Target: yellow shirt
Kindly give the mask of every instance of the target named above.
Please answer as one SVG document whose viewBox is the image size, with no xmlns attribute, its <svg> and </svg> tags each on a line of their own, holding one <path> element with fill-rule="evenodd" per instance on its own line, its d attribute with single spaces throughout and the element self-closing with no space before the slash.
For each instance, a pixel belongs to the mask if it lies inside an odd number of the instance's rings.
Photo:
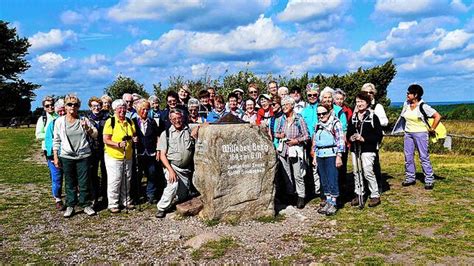
<svg viewBox="0 0 474 266">
<path fill-rule="evenodd" d="M 418 114 L 418 110 L 419 106 L 418 106 L 413 110 L 410 109 L 412 108 L 408 107 L 407 108 L 403 116 L 404 116 L 406 122 L 405 127 L 405 132 L 414 133 L 423 132 L 427 132 L 428 130 L 426 124 L 419 118 Z"/>
<path fill-rule="evenodd" d="M 113 129 L 111 123 L 111 117 L 106 122 L 103 131 L 103 135 L 112 135 L 112 142 L 118 142 L 122 141 L 124 137 L 131 137 L 135 135 L 136 131 L 134 123 L 128 123 L 126 118 L 122 123 L 115 115 L 115 124 Z M 105 144 L 104 147 L 105 152 L 111 157 L 115 159 L 122 160 L 124 159 L 123 148 L 119 148 L 115 146 L 112 146 Z M 132 139 L 126 141 L 125 158 L 131 160 L 132 158 Z"/>
</svg>

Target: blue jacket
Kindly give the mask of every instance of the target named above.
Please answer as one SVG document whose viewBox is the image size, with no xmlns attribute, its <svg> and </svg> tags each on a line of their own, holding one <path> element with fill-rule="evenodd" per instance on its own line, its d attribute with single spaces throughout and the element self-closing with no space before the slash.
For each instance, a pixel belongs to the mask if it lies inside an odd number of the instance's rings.
<svg viewBox="0 0 474 266">
<path fill-rule="evenodd" d="M 229 113 L 224 110 L 221 114 L 218 113 L 214 110 L 213 110 L 207 114 L 207 122 L 214 123 L 212 122 L 216 122 L 222 117 L 226 114 Z"/>
</svg>

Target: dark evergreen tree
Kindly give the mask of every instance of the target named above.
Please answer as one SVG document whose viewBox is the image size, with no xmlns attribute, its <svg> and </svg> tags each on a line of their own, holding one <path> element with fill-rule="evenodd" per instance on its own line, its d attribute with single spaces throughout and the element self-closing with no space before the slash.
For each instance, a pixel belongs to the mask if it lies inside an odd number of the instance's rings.
<svg viewBox="0 0 474 266">
<path fill-rule="evenodd" d="M 20 77 L 30 66 L 25 57 L 30 46 L 27 38 L 20 38 L 17 34 L 16 29 L 7 27 L 10 23 L 0 20 L 0 107 L 0 116 L 6 119 L 15 116 L 25 116 L 30 113 L 31 103 L 35 96 L 33 91 L 41 86 L 26 81 Z"/>
</svg>

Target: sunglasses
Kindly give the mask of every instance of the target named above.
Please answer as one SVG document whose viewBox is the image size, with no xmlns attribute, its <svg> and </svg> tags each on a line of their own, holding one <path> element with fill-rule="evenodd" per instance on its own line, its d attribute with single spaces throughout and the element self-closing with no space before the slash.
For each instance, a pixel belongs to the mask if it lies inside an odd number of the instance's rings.
<svg viewBox="0 0 474 266">
<path fill-rule="evenodd" d="M 318 94 L 307 94 L 308 97 L 318 97 Z"/>
<path fill-rule="evenodd" d="M 257 94 L 259 92 L 255 91 L 249 91 L 249 94 Z"/>
<path fill-rule="evenodd" d="M 70 107 L 74 107 L 78 108 L 79 106 L 79 104 L 77 103 L 67 103 L 66 106 Z"/>
<path fill-rule="evenodd" d="M 326 116 L 324 115 L 328 114 L 328 112 L 320 112 L 322 113 L 317 113 L 318 117 L 321 116 Z"/>
<path fill-rule="evenodd" d="M 270 105 L 274 106 L 281 105 L 278 103 L 273 103 Z"/>
<path fill-rule="evenodd" d="M 47 104 L 43 106 L 46 108 L 50 108 L 54 106 L 53 104 Z"/>
<path fill-rule="evenodd" d="M 365 91 L 366 93 L 374 95 L 375 93 L 372 91 Z"/>
</svg>

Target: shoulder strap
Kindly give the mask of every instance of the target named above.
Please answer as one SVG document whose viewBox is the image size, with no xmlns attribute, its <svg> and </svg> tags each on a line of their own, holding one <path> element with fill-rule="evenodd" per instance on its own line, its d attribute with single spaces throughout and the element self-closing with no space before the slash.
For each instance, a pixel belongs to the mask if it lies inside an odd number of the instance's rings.
<svg viewBox="0 0 474 266">
<path fill-rule="evenodd" d="M 111 126 L 113 130 L 115 126 L 115 116 L 112 116 L 111 119 Z"/>
<path fill-rule="evenodd" d="M 425 103 L 423 101 L 419 106 L 420 112 L 422 113 L 424 120 L 425 124 L 429 127 L 427 128 L 431 128 L 431 126 L 429 124 L 428 120 L 429 118 L 425 111 L 423 107 Z"/>
<path fill-rule="evenodd" d="M 341 109 L 338 113 L 337 116 L 339 120 L 343 114 L 345 114 L 342 108 Z"/>
<path fill-rule="evenodd" d="M 45 113 L 42 117 L 44 127 L 45 125 L 46 127 L 47 120 L 47 116 Z"/>
</svg>

